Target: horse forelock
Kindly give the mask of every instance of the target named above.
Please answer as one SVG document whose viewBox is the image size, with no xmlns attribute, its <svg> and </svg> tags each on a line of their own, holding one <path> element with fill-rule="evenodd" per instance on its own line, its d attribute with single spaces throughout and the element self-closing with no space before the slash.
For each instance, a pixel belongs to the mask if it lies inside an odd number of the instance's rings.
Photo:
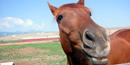
<svg viewBox="0 0 130 65">
<path fill-rule="evenodd" d="M 75 3 L 71 3 L 69 4 L 65 4 L 59 7 L 56 11 L 54 17 L 54 21 L 56 19 L 60 12 L 66 8 L 78 8 L 76 9 L 80 8 L 78 9 L 84 9 L 82 11 L 89 13 L 91 13 L 91 9 L 82 5 L 80 5 Z M 80 11 L 81 13 L 81 10 Z"/>
</svg>

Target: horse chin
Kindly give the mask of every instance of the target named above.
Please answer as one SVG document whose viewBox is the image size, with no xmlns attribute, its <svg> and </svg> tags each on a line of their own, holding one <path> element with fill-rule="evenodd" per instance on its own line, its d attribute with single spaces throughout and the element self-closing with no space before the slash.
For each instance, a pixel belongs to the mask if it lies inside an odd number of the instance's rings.
<svg viewBox="0 0 130 65">
<path fill-rule="evenodd" d="M 108 63 L 108 58 L 96 58 L 92 57 L 90 58 L 89 58 L 91 65 L 107 65 Z"/>
<path fill-rule="evenodd" d="M 103 58 L 98 57 L 100 58 L 91 56 L 90 55 L 85 52 L 84 52 L 86 56 L 89 60 L 91 64 L 92 65 L 107 65 L 109 60 L 107 57 L 101 57 Z"/>
</svg>

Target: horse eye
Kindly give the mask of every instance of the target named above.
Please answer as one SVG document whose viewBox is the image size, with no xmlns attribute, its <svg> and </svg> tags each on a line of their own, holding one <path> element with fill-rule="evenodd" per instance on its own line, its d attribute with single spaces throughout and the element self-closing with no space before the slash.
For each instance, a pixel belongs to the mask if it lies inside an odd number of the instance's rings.
<svg viewBox="0 0 130 65">
<path fill-rule="evenodd" d="M 60 14 L 57 18 L 57 20 L 58 22 L 62 20 L 63 16 L 61 15 Z"/>
<path fill-rule="evenodd" d="M 92 13 L 90 11 L 89 15 L 92 16 Z"/>
</svg>

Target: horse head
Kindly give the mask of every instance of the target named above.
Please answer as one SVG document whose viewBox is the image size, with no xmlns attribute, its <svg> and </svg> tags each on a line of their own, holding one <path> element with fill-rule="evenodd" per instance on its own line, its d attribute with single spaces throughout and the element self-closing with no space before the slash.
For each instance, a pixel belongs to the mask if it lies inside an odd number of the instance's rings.
<svg viewBox="0 0 130 65">
<path fill-rule="evenodd" d="M 84 2 L 84 0 L 79 0 L 79 2 L 78 3 L 74 3 L 66 4 L 63 5 L 58 8 L 48 3 L 50 9 L 56 20 L 57 21 L 60 33 L 60 39 L 62 47 L 67 56 L 67 57 L 69 64 L 70 65 L 85 65 L 89 64 L 96 65 L 106 65 L 108 63 L 108 59 L 107 57 L 110 51 L 110 42 L 109 38 L 106 33 L 105 29 L 94 22 L 91 17 L 91 10 L 87 7 L 85 7 Z"/>
</svg>

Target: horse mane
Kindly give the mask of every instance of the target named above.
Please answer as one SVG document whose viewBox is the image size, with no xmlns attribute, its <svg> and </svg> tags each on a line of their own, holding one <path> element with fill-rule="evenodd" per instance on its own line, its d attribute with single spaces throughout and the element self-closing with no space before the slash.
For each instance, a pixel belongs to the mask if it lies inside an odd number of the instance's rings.
<svg viewBox="0 0 130 65">
<path fill-rule="evenodd" d="M 89 13 L 90 12 L 91 14 L 91 9 L 82 5 L 74 3 L 69 3 L 71 4 L 65 4 L 58 8 L 59 9 L 55 12 L 54 19 L 56 19 L 56 18 L 61 11 L 66 8 L 80 8 L 84 10 L 85 12 Z"/>
</svg>

